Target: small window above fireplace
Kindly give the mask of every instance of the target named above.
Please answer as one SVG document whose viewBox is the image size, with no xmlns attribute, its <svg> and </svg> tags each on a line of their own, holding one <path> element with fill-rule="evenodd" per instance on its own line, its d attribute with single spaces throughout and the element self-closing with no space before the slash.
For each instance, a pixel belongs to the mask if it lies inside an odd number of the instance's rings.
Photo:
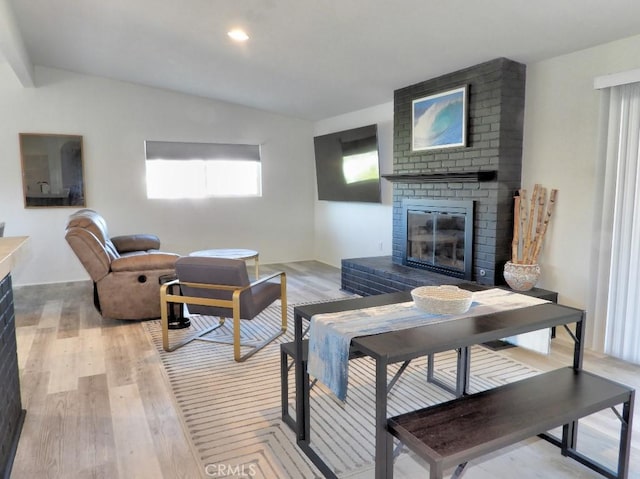
<svg viewBox="0 0 640 479">
<path fill-rule="evenodd" d="M 403 264 L 410 266 L 434 271 L 455 277 L 472 280 L 473 246 L 473 201 L 417 199 L 404 199 L 402 203 L 402 226 Z"/>
</svg>

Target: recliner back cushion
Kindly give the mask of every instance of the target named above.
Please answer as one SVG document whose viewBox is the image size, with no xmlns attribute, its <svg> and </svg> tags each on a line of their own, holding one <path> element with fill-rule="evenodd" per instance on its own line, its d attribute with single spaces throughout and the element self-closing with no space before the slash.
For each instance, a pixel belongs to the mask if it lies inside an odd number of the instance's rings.
<svg viewBox="0 0 640 479">
<path fill-rule="evenodd" d="M 121 256 L 109 238 L 106 222 L 102 216 L 94 210 L 88 209 L 81 209 L 71 215 L 67 222 L 67 229 L 74 227 L 82 228 L 92 233 L 98 240 L 104 248 L 111 259 L 115 259 Z"/>
<path fill-rule="evenodd" d="M 98 282 L 108 274 L 110 270 L 111 260 L 105 249 L 98 239 L 92 232 L 87 229 L 76 227 L 72 227 L 67 229 L 65 236 L 67 241 L 83 265 L 94 282 Z"/>
</svg>

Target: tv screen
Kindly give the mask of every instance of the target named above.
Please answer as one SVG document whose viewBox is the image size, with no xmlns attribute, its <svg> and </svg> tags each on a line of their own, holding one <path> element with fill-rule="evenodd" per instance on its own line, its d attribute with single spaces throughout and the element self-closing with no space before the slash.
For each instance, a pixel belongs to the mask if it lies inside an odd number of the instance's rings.
<svg viewBox="0 0 640 479">
<path fill-rule="evenodd" d="M 378 148 L 377 137 L 377 124 L 362 127 L 315 137 L 314 142 L 318 199 L 332 201 L 381 202 Z"/>
</svg>

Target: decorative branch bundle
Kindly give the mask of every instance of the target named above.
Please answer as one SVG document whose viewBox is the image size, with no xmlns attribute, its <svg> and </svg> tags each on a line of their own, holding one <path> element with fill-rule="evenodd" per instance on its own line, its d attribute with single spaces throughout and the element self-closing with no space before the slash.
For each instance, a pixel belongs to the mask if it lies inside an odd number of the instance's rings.
<svg viewBox="0 0 640 479">
<path fill-rule="evenodd" d="M 519 195 L 514 197 L 514 231 L 512 243 L 512 263 L 521 264 L 537 264 L 542 245 L 555 204 L 558 190 L 552 189 L 547 203 L 547 189 L 536 183 L 527 208 L 527 189 L 519 189 Z"/>
</svg>

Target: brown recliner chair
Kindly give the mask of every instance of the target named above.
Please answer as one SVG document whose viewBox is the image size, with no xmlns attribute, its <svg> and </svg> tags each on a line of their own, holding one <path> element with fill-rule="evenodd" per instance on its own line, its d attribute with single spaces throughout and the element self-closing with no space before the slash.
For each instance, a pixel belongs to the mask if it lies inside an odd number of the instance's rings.
<svg viewBox="0 0 640 479">
<path fill-rule="evenodd" d="M 175 262 L 180 256 L 176 254 L 159 252 L 160 242 L 157 236 L 146 234 L 128 235 L 109 238 L 105 219 L 93 209 L 82 209 L 72 214 L 67 221 L 65 238 L 87 271 L 94 283 L 94 304 L 103 317 L 117 319 L 148 319 L 160 317 L 160 278 L 175 275 Z"/>
</svg>

